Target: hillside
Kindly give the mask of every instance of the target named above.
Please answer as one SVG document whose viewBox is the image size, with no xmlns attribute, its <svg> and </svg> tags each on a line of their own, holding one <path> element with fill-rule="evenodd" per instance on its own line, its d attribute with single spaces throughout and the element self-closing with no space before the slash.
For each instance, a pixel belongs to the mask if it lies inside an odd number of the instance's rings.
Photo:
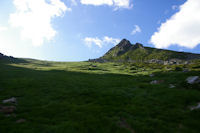
<svg viewBox="0 0 200 133">
<path fill-rule="evenodd" d="M 132 45 L 129 40 L 123 39 L 119 44 L 109 50 L 106 54 L 99 58 L 91 61 L 104 62 L 110 61 L 119 62 L 145 62 L 150 63 L 169 64 L 186 64 L 190 62 L 191 60 L 200 59 L 200 54 L 196 54 L 183 52 L 179 52 L 167 50 L 159 49 L 148 47 L 144 47 L 142 44 L 138 43 Z"/>
<path fill-rule="evenodd" d="M 200 61 L 194 64 L 182 65 L 171 65 L 167 66 L 154 64 L 143 64 L 107 62 L 108 63 L 78 62 L 52 62 L 28 59 L 22 59 L 10 60 L 6 59 L 0 59 L 0 133 L 91 133 L 173 133 L 198 133 L 200 130 L 200 109 L 194 109 L 200 101 L 200 84 L 187 84 L 186 79 L 191 76 L 200 76 Z M 180 68 L 187 70 L 184 73 Z M 11 100 L 13 102 L 4 102 Z"/>
</svg>

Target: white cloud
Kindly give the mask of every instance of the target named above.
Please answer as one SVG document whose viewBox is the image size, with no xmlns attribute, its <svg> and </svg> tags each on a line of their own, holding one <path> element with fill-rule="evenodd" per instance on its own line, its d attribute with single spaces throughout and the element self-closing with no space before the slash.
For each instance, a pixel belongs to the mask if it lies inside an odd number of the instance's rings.
<svg viewBox="0 0 200 133">
<path fill-rule="evenodd" d="M 132 30 L 131 35 L 136 35 L 134 34 L 138 33 L 142 32 L 141 28 L 137 25 L 134 26 L 136 27 Z"/>
<path fill-rule="evenodd" d="M 120 41 L 121 40 L 117 38 L 113 38 L 111 37 L 106 36 L 103 38 L 103 42 L 108 43 L 106 44 L 111 44 L 115 45 L 119 43 Z"/>
<path fill-rule="evenodd" d="M 0 32 L 5 31 L 9 28 L 2 26 L 0 26 L 0 27 Z"/>
<path fill-rule="evenodd" d="M 102 46 L 102 40 L 101 40 L 98 38 L 97 37 L 95 38 L 86 37 L 84 40 L 86 45 L 89 47 L 92 47 L 92 44 L 94 44 L 101 48 Z"/>
<path fill-rule="evenodd" d="M 113 0 L 114 2 L 114 6 L 121 8 L 132 8 L 133 6 L 134 5 L 130 4 L 130 0 Z"/>
<path fill-rule="evenodd" d="M 154 47 L 161 48 L 167 48 L 172 45 L 177 45 L 189 48 L 193 48 L 197 46 L 200 42 L 200 14 L 200 0 L 187 0 L 184 4 L 180 6 L 180 11 L 179 11 L 171 17 L 171 18 L 161 25 L 157 32 L 154 33 L 151 38 L 150 42 L 156 46 Z"/>
<path fill-rule="evenodd" d="M 71 0 L 71 4 L 75 6 L 77 6 L 77 1 L 75 0 Z"/>
<path fill-rule="evenodd" d="M 99 39 L 98 37 L 94 38 L 90 37 L 86 37 L 84 40 L 85 44 L 89 47 L 92 47 L 92 45 L 95 45 L 99 47 L 100 49 L 101 47 L 102 49 L 103 45 L 111 44 L 115 45 L 119 43 L 120 41 L 120 39 L 116 38 L 114 38 L 106 36 L 104 37 L 102 38 L 104 39 Z"/>
<path fill-rule="evenodd" d="M 100 6 L 101 5 L 107 5 L 112 6 L 113 5 L 113 1 L 111 0 L 83 0 L 79 1 L 83 4 L 88 5 Z"/>
<path fill-rule="evenodd" d="M 115 10 L 119 8 L 129 8 L 127 9 L 132 8 L 133 5 L 131 4 L 130 0 L 80 0 L 81 4 L 90 5 L 98 6 L 105 5 L 111 6 L 115 7 Z"/>
<path fill-rule="evenodd" d="M 63 15 L 65 11 L 71 11 L 71 9 L 67 7 L 64 3 L 59 0 L 47 0 L 49 1 L 43 0 L 13 0 L 13 3 L 16 8 L 16 9 L 15 13 L 10 14 L 10 18 L 9 21 L 11 25 L 11 26 L 16 27 L 21 29 L 21 35 L 22 39 L 27 39 L 32 41 L 32 44 L 38 46 L 43 44 L 45 40 L 50 40 L 56 35 L 56 31 L 53 29 L 52 24 L 51 22 L 54 17 L 58 17 Z"/>
</svg>

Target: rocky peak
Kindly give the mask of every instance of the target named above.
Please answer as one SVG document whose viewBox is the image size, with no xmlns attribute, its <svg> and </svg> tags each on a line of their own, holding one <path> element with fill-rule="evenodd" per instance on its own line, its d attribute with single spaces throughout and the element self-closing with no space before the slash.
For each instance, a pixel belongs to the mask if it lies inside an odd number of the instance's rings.
<svg viewBox="0 0 200 133">
<path fill-rule="evenodd" d="M 139 43 L 136 43 L 136 44 L 132 46 L 132 50 L 140 48 L 138 49 L 144 49 L 143 45 Z"/>
<path fill-rule="evenodd" d="M 136 48 L 144 48 L 142 44 L 141 43 L 137 43 L 133 46 Z"/>
<path fill-rule="evenodd" d="M 120 44 L 118 44 L 114 47 L 109 50 L 104 56 L 109 55 L 111 54 L 114 58 L 115 57 L 121 55 L 125 53 L 129 50 L 130 50 L 130 48 L 134 45 L 131 44 L 129 40 L 125 39 L 122 39 L 124 40 L 120 40 L 122 41 L 118 43 Z"/>
<path fill-rule="evenodd" d="M 131 47 L 132 46 L 129 40 L 124 39 L 117 45 L 117 47 L 126 48 L 124 49 Z"/>
</svg>

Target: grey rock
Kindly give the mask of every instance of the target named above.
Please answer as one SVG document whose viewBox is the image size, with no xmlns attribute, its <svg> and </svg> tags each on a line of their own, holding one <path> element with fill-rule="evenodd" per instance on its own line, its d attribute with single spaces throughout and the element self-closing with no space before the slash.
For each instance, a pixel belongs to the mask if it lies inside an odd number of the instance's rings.
<svg viewBox="0 0 200 133">
<path fill-rule="evenodd" d="M 167 65 L 174 65 L 185 64 L 189 64 L 189 61 L 186 61 L 178 59 L 169 59 L 171 60 L 164 61 L 164 63 L 162 64 Z"/>
<path fill-rule="evenodd" d="M 162 80 L 153 80 L 155 81 L 151 81 L 150 84 L 159 84 L 165 82 Z"/>
<path fill-rule="evenodd" d="M 24 119 L 20 119 L 15 122 L 17 123 L 23 123 L 27 121 Z"/>
<path fill-rule="evenodd" d="M 148 75 L 151 77 L 152 77 L 156 76 L 153 74 Z"/>
<path fill-rule="evenodd" d="M 192 77 L 188 77 L 186 80 L 188 84 L 195 84 L 200 83 L 200 79 L 199 76 L 190 76 Z"/>
<path fill-rule="evenodd" d="M 164 62 L 165 61 L 156 59 L 152 59 L 145 62 L 150 63 L 151 63 L 164 64 Z"/>
<path fill-rule="evenodd" d="M 171 84 L 170 83 L 169 88 L 175 88 L 175 85 Z"/>
<path fill-rule="evenodd" d="M 184 69 L 183 72 L 189 72 L 191 70 L 187 69 Z"/>
<path fill-rule="evenodd" d="M 3 104 L 8 103 L 17 103 L 17 101 L 15 97 L 13 97 L 2 101 L 2 103 L 5 103 Z"/>
<path fill-rule="evenodd" d="M 194 106 L 190 107 L 190 110 L 200 109 L 200 104 L 199 102 L 197 106 Z"/>
</svg>

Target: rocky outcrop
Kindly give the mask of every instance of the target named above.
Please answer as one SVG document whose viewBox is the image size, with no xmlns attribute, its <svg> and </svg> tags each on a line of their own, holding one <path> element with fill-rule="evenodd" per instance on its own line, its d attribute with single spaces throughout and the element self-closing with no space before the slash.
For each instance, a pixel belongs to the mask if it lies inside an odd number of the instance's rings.
<svg viewBox="0 0 200 133">
<path fill-rule="evenodd" d="M 153 80 L 155 81 L 151 81 L 150 84 L 160 84 L 164 82 L 164 80 Z"/>
<path fill-rule="evenodd" d="M 144 62 L 149 63 L 151 63 L 164 64 L 164 62 L 165 61 L 156 59 L 152 59 Z"/>
<path fill-rule="evenodd" d="M 192 77 L 188 77 L 186 80 L 188 84 L 195 84 L 200 83 L 200 79 L 199 76 L 190 76 Z"/>
<path fill-rule="evenodd" d="M 13 97 L 2 101 L 2 103 L 6 104 L 7 103 L 17 103 L 17 101 L 15 97 Z"/>
<path fill-rule="evenodd" d="M 4 57 L 4 56 L 1 52 L 0 55 L 0 59 Z"/>
<path fill-rule="evenodd" d="M 193 110 L 200 109 L 200 104 L 199 102 L 197 106 L 194 106 L 190 107 L 191 112 Z"/>
<path fill-rule="evenodd" d="M 139 43 L 137 43 L 131 47 L 131 50 L 139 49 L 143 49 L 144 50 L 145 49 L 143 45 Z"/>
<path fill-rule="evenodd" d="M 15 59 L 15 58 L 11 56 L 7 56 L 1 53 L 0 54 L 0 59 L 7 59 L 5 58 L 10 59 Z"/>
</svg>

